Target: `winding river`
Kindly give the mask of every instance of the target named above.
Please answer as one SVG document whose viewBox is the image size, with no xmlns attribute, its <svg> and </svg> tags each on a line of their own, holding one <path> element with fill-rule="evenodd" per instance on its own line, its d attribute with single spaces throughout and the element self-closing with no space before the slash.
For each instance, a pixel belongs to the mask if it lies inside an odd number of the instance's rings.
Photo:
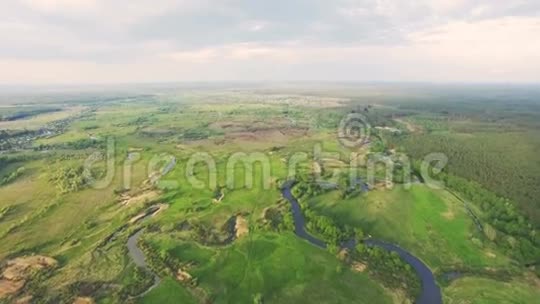
<svg viewBox="0 0 540 304">
<path fill-rule="evenodd" d="M 424 264 L 421 260 L 402 248 L 396 245 L 379 240 L 373 239 L 368 239 L 363 242 L 369 246 L 376 246 L 389 251 L 395 252 L 415 270 L 421 281 L 422 287 L 421 293 L 416 300 L 416 304 L 442 304 L 442 297 L 440 289 L 437 284 L 434 276 L 428 266 Z M 299 237 L 320 248 L 326 248 L 326 244 L 323 240 L 319 239 L 308 233 L 305 229 L 305 222 L 300 205 L 296 199 L 291 193 L 291 189 L 295 182 L 293 181 L 288 181 L 283 186 L 281 191 L 284 198 L 290 202 L 295 226 L 295 234 Z M 343 245 L 348 248 L 352 248 L 356 245 L 354 241 L 350 241 Z"/>
<path fill-rule="evenodd" d="M 395 252 L 415 270 L 421 281 L 422 287 L 421 293 L 416 300 L 416 304 L 442 304 L 442 298 L 440 289 L 437 284 L 434 276 L 429 267 L 416 257 L 404 249 L 396 245 L 379 240 L 373 239 L 367 239 L 363 242 L 368 246 L 376 246 L 389 251 Z M 295 234 L 299 237 L 320 248 L 326 248 L 327 244 L 322 240 L 315 237 L 307 232 L 305 228 L 305 220 L 300 205 L 294 196 L 292 195 L 291 190 L 295 182 L 293 181 L 288 181 L 283 186 L 281 190 L 283 197 L 290 202 L 295 226 Z M 127 245 L 129 255 L 133 260 L 136 265 L 153 275 L 154 279 L 154 284 L 145 291 L 135 297 L 142 297 L 158 286 L 161 281 L 160 277 L 149 268 L 146 262 L 144 254 L 137 244 L 138 240 L 144 231 L 142 228 L 128 238 Z M 354 248 L 356 242 L 353 239 L 342 246 L 348 248 Z"/>
<path fill-rule="evenodd" d="M 138 298 L 144 296 L 159 285 L 161 281 L 160 277 L 150 269 L 147 264 L 145 258 L 144 254 L 137 244 L 138 240 L 144 231 L 144 229 L 141 229 L 135 233 L 128 238 L 127 245 L 129 255 L 137 266 L 141 267 L 143 269 L 154 277 L 154 283 L 146 290 L 140 294 L 133 298 Z"/>
</svg>

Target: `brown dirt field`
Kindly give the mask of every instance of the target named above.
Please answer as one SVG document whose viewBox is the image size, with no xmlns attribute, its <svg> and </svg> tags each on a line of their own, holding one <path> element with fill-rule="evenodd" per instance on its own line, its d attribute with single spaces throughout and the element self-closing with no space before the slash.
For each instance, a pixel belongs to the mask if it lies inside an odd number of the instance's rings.
<svg viewBox="0 0 540 304">
<path fill-rule="evenodd" d="M 54 267 L 59 263 L 54 259 L 49 257 L 36 255 L 36 256 L 19 257 L 7 262 L 3 271 L 0 276 L 0 298 L 16 293 L 24 287 L 27 277 L 34 271 L 46 268 Z"/>
<path fill-rule="evenodd" d="M 2 277 L 5 279 L 14 281 L 23 279 L 27 277 L 31 271 L 57 266 L 57 261 L 49 257 L 41 256 L 30 256 L 28 257 L 23 257 L 17 258 L 7 262 L 7 265 L 2 274 Z"/>
<path fill-rule="evenodd" d="M 250 140 L 248 141 L 257 140 L 264 140 L 281 141 L 285 140 L 289 137 L 302 136 L 308 131 L 306 129 L 294 127 L 288 119 L 283 119 L 277 118 L 271 121 L 224 121 L 216 122 L 210 125 L 210 128 L 216 129 L 224 131 L 226 140 Z"/>
<path fill-rule="evenodd" d="M 21 289 L 23 288 L 25 284 L 25 280 L 13 281 L 5 279 L 0 279 L 0 299 L 16 293 Z"/>
</svg>

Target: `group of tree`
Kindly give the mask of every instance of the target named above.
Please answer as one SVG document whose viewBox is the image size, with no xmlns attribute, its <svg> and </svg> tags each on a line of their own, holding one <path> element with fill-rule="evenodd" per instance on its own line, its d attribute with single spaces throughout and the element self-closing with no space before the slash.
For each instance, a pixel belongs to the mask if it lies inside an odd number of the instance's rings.
<svg viewBox="0 0 540 304">
<path fill-rule="evenodd" d="M 314 232 L 320 235 L 327 243 L 332 245 L 339 246 L 343 243 L 348 241 L 355 237 L 355 230 L 351 226 L 345 225 L 338 225 L 332 218 L 322 215 L 320 215 L 308 208 L 304 205 L 303 209 L 303 213 L 306 220 L 306 228 L 310 231 Z"/>
<path fill-rule="evenodd" d="M 540 255 L 540 237 L 535 228 L 512 202 L 507 199 L 502 198 L 487 190 L 477 183 L 463 178 L 447 174 L 442 174 L 442 177 L 447 187 L 456 191 L 469 201 L 481 209 L 482 213 L 480 219 L 485 222 L 483 231 L 487 239 L 494 242 L 502 248 L 509 255 L 524 263 L 536 260 Z"/>
<path fill-rule="evenodd" d="M 277 232 L 290 231 L 294 231 L 294 220 L 289 205 L 283 205 L 281 206 L 273 207 L 266 209 L 264 213 L 263 218 L 260 222 L 257 228 L 263 230 Z"/>
<path fill-rule="evenodd" d="M 537 153 L 540 148 L 540 138 L 527 132 L 515 132 L 511 133 L 492 132 L 488 133 L 473 133 L 469 136 L 460 136 L 452 133 L 448 134 L 419 134 L 411 136 L 397 136 L 388 139 L 395 145 L 402 147 L 412 159 L 421 160 L 430 153 L 435 152 L 442 153 L 448 157 L 448 163 L 444 170 L 448 174 L 465 178 L 476 182 L 497 195 L 509 199 L 523 211 L 537 227 L 540 227 L 540 186 L 540 158 Z"/>
<path fill-rule="evenodd" d="M 421 283 L 414 269 L 399 256 L 396 252 L 392 252 L 379 247 L 366 246 L 363 242 L 358 242 L 353 251 L 353 258 L 362 261 L 367 267 L 368 272 L 373 276 L 387 288 L 395 290 L 404 290 L 408 298 L 414 301 L 419 293 L 421 288 Z"/>
<path fill-rule="evenodd" d="M 81 190 L 85 186 L 86 182 L 84 176 L 84 170 L 83 166 L 68 166 L 66 167 L 61 167 L 56 169 L 52 169 L 52 173 L 50 177 L 50 181 L 56 186 L 60 193 L 64 193 L 75 192 Z"/>
<path fill-rule="evenodd" d="M 19 167 L 18 169 L 3 177 L 0 181 L 0 186 L 8 184 L 12 182 L 19 177 L 26 171 L 25 167 Z"/>
<path fill-rule="evenodd" d="M 52 112 L 61 111 L 61 109 L 52 107 L 44 108 L 30 107 L 27 109 L 14 111 L 9 113 L 0 114 L 0 121 L 12 121 L 38 115 L 38 114 L 42 114 Z"/>
<path fill-rule="evenodd" d="M 57 149 L 64 149 L 83 150 L 91 148 L 98 149 L 104 149 L 106 145 L 105 141 L 101 139 L 85 138 L 69 142 L 53 144 L 40 144 L 33 148 L 35 151 L 39 151 Z"/>
</svg>

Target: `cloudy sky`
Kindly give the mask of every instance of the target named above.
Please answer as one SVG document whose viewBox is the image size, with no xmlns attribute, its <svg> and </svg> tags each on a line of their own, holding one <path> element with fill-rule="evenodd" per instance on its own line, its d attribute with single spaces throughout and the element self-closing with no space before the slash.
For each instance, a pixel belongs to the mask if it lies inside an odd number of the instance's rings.
<svg viewBox="0 0 540 304">
<path fill-rule="evenodd" d="M 105 83 L 180 81 L 271 81 L 304 80 L 472 82 L 540 82 L 540 0 L 231 0 L 10 0 L 0 3 L 0 84 Z"/>
</svg>

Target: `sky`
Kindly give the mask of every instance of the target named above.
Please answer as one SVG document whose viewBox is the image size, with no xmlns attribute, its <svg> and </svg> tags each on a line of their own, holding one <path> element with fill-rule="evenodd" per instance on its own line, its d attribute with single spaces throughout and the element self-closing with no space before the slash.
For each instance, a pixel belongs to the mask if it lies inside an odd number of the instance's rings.
<svg viewBox="0 0 540 304">
<path fill-rule="evenodd" d="M 463 82 L 540 82 L 540 0 L 530 0 L 258 0 L 10 0 L 0 4 L 0 84 L 103 84 L 176 81 L 346 81 Z"/>
</svg>

